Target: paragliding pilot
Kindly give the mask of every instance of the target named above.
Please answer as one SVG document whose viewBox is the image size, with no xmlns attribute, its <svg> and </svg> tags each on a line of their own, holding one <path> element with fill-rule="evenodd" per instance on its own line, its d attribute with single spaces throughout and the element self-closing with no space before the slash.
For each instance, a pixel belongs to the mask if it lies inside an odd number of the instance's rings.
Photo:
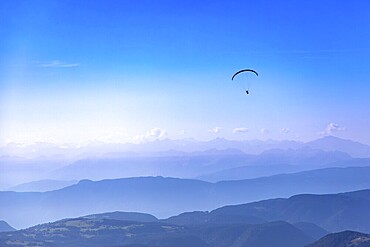
<svg viewBox="0 0 370 247">
<path fill-rule="evenodd" d="M 244 70 L 240 70 L 233 75 L 231 79 L 233 82 L 235 77 L 236 78 L 235 80 L 237 83 L 238 85 L 240 82 L 240 86 L 244 89 L 246 94 L 249 95 L 249 92 L 250 80 L 249 76 L 251 73 L 256 75 L 257 77 L 258 75 L 259 74 L 255 71 L 251 69 L 242 69 Z"/>
</svg>

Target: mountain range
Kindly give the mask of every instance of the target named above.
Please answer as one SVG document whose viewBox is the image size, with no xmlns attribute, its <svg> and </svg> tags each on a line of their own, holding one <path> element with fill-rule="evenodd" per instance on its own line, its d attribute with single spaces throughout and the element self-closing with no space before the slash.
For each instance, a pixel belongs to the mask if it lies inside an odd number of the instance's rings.
<svg viewBox="0 0 370 247">
<path fill-rule="evenodd" d="M 180 246 L 219 247 L 230 246 L 239 247 L 243 246 L 250 247 L 280 246 L 289 247 L 348 247 L 353 246 L 368 247 L 370 243 L 370 235 L 352 230 L 370 232 L 370 189 L 364 190 L 334 194 L 318 195 L 306 194 L 296 195 L 286 199 L 278 198 L 244 204 L 226 206 L 210 211 L 187 212 L 164 219 L 158 219 L 154 216 L 146 213 L 126 212 L 115 212 L 96 214 L 60 220 L 50 223 L 41 224 L 21 230 L 0 232 L 0 246 L 12 246 L 16 245 L 31 246 L 113 246 L 136 246 L 147 247 Z M 342 232 L 331 234 L 325 230 Z"/>
<path fill-rule="evenodd" d="M 261 177 L 284 173 L 290 173 L 328 167 L 370 166 L 370 146 L 330 136 L 307 143 L 302 143 L 291 141 L 232 141 L 220 138 L 205 142 L 186 139 L 182 140 L 161 140 L 139 144 L 112 144 L 97 143 L 81 147 L 67 146 L 59 148 L 57 145 L 44 143 L 27 146 L 8 145 L 0 148 L 0 169 L 4 172 L 0 173 L 0 189 L 5 190 L 22 184 L 46 180 L 56 180 L 56 184 L 65 181 L 88 179 L 95 180 L 143 176 L 166 176 L 182 178 L 194 178 L 214 182 L 224 180 L 236 180 Z M 50 184 L 49 188 L 45 187 L 38 191 L 45 191 L 62 187 Z M 27 150 L 33 154 L 33 159 L 26 155 Z M 18 154 L 22 156 L 10 156 Z M 18 150 L 18 153 L 12 149 Z"/>
<path fill-rule="evenodd" d="M 291 149 L 285 150 L 277 149 L 266 151 L 258 155 L 250 155 L 234 149 L 218 150 L 214 149 L 201 152 L 189 153 L 181 154 L 169 152 L 164 156 L 160 156 L 157 154 L 153 156 L 140 156 L 118 157 L 111 158 L 103 157 L 101 158 L 95 157 L 79 160 L 67 166 L 56 170 L 48 175 L 57 179 L 67 180 L 68 179 L 82 179 L 86 178 L 96 180 L 107 178 L 115 178 L 145 176 L 166 176 L 182 178 L 197 178 L 208 181 L 214 181 L 253 178 L 278 174 L 284 172 L 289 173 L 326 167 L 333 167 L 333 163 L 339 162 L 348 163 L 354 163 L 352 158 L 348 154 L 337 151 L 328 151 L 314 150 L 310 148 L 303 148 L 295 150 Z M 370 165 L 370 158 L 367 160 L 367 165 Z M 234 169 L 239 176 L 235 176 Z"/>
<path fill-rule="evenodd" d="M 324 226 L 331 231 L 336 231 L 340 229 L 355 229 L 370 232 L 369 208 L 370 204 L 370 190 L 362 190 L 337 194 L 317 195 L 298 195 L 285 199 L 273 199 L 245 204 L 221 207 L 210 212 L 189 212 L 161 220 L 149 214 L 130 212 L 116 212 L 97 214 L 60 220 L 50 223 L 41 224 L 22 230 L 0 233 L 0 246 L 7 246 L 21 245 L 26 246 L 87 246 L 118 246 L 127 247 L 131 246 L 152 247 L 183 247 L 188 246 L 211 247 L 243 247 L 281 247 L 350 247 L 354 246 L 368 247 L 370 243 L 370 235 L 363 233 L 348 230 L 330 234 L 318 225 Z"/>
<path fill-rule="evenodd" d="M 308 222 L 313 223 L 325 229 L 333 232 L 338 231 L 342 231 L 348 229 L 364 232 L 370 232 L 370 216 L 369 212 L 370 204 L 369 190 L 356 191 L 354 196 L 351 192 L 338 194 L 320 195 L 312 195 L 306 194 L 293 196 L 287 199 L 273 199 L 233 206 L 228 206 L 217 209 L 211 212 L 211 214 L 218 215 L 242 215 L 250 217 L 258 217 L 267 221 L 280 220 L 291 222 Z M 362 194 L 361 199 L 357 194 Z"/>
<path fill-rule="evenodd" d="M 47 179 L 49 180 L 42 180 L 21 184 L 8 188 L 7 190 L 11 191 L 20 192 L 43 192 L 60 189 L 77 183 L 79 181 L 75 180 L 67 181 L 57 180 L 53 180 Z"/>
<path fill-rule="evenodd" d="M 349 168 L 331 168 L 245 180 L 227 181 L 212 183 L 198 180 L 156 177 L 143 177 L 95 181 L 87 180 L 82 180 L 77 184 L 53 191 L 43 192 L 18 192 L 4 191 L 0 192 L 0 218 L 19 228 L 68 217 L 72 217 L 103 212 L 116 211 L 148 212 L 162 218 L 188 211 L 200 210 L 205 211 L 226 205 L 237 204 L 278 197 L 288 197 L 296 194 L 307 193 L 336 193 L 370 188 L 370 167 L 351 167 Z"/>
<path fill-rule="evenodd" d="M 128 153 L 146 153 L 165 152 L 169 150 L 175 150 L 181 152 L 199 152 L 211 149 L 217 149 L 221 150 L 228 149 L 237 149 L 249 154 L 259 154 L 266 150 L 275 149 L 296 149 L 304 147 L 309 147 L 313 149 L 320 149 L 326 151 L 339 151 L 347 153 L 354 157 L 370 157 L 370 146 L 361 143 L 332 136 L 327 136 L 308 142 L 302 142 L 287 140 L 278 141 L 272 140 L 260 141 L 262 140 L 246 140 L 240 141 L 218 138 L 208 141 L 200 141 L 193 139 L 182 139 L 174 140 L 168 139 L 158 140 L 136 144 L 132 143 L 106 143 L 97 141 L 88 143 L 84 145 L 64 144 L 63 145 L 43 142 L 27 145 L 12 143 L 0 147 L 0 156 L 17 156 L 21 157 L 34 158 L 45 155 L 51 158 L 57 159 L 62 157 L 67 158 L 79 159 L 93 155 Z"/>
<path fill-rule="evenodd" d="M 232 141 L 220 138 L 205 142 L 190 140 L 161 140 L 139 144 L 114 144 L 94 143 L 77 149 L 71 146 L 62 148 L 44 143 L 32 147 L 36 154 L 44 152 L 43 156 L 32 156 L 27 147 L 10 146 L 0 149 L 0 188 L 8 187 L 9 191 L 0 191 L 0 220 L 0 246 L 22 245 L 29 246 L 63 246 L 67 245 L 98 246 L 108 243 L 112 246 L 139 246 L 143 247 L 176 246 L 233 246 L 237 247 L 246 246 L 320 246 L 368 246 L 369 242 L 366 233 L 370 233 L 369 215 L 370 201 L 370 146 L 329 136 L 311 142 L 303 143 L 291 141 Z M 21 151 L 24 157 L 8 156 Z M 29 228 L 15 231 L 7 222 L 19 229 Z"/>
<path fill-rule="evenodd" d="M 252 247 L 274 246 L 297 247 L 307 245 L 315 240 L 299 229 L 288 223 L 284 222 L 273 222 L 254 225 L 246 224 L 224 225 L 208 225 L 188 227 L 159 222 L 140 222 L 106 219 L 97 219 L 75 218 L 39 225 L 23 230 L 7 233 L 0 233 L 0 246 L 12 246 L 20 244 L 26 246 L 87 246 L 117 246 L 127 247 L 131 246 L 154 247 L 186 247 L 190 246 L 195 247 L 222 247 L 226 246 L 237 247 L 241 246 Z"/>
</svg>

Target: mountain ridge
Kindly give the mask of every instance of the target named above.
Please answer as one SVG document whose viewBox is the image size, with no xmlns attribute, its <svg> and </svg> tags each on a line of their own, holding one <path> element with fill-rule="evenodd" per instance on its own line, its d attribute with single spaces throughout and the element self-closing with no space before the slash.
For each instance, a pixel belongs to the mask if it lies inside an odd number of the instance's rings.
<svg viewBox="0 0 370 247">
<path fill-rule="evenodd" d="M 256 179 L 217 182 L 213 183 L 192 179 L 184 179 L 160 177 L 145 177 L 101 180 L 100 181 L 82 180 L 77 184 L 54 191 L 42 192 L 0 192 L 0 217 L 18 228 L 68 217 L 76 217 L 84 215 L 113 211 L 123 211 L 146 212 L 161 218 L 185 212 L 198 210 L 203 211 L 211 210 L 226 205 L 237 204 L 279 197 L 289 197 L 296 194 L 309 193 L 337 193 L 370 188 L 370 167 L 352 167 L 348 168 L 330 168 L 292 174 L 278 175 Z M 26 215 L 26 211 L 31 212 Z"/>
<path fill-rule="evenodd" d="M 329 135 L 310 141 L 305 142 L 290 140 L 231 140 L 219 137 L 208 141 L 201 141 L 187 138 L 183 139 L 164 139 L 136 144 L 132 143 L 117 143 L 93 142 L 83 145 L 64 144 L 62 149 L 59 144 L 43 142 L 37 143 L 30 145 L 18 145 L 15 143 L 10 143 L 5 146 L 0 146 L 0 154 L 13 156 L 36 157 L 43 155 L 46 153 L 58 158 L 65 157 L 82 156 L 86 157 L 92 154 L 102 154 L 112 152 L 137 152 L 141 153 L 150 152 L 158 152 L 172 150 L 187 152 L 202 151 L 209 149 L 220 149 L 235 148 L 250 154 L 258 154 L 266 150 L 275 148 L 290 149 L 288 148 L 296 149 L 302 147 L 321 147 L 320 149 L 332 151 L 336 150 L 345 152 L 355 157 L 370 157 L 370 145 L 365 144 L 358 142 Z"/>
<path fill-rule="evenodd" d="M 21 243 L 26 246 L 83 246 L 87 247 L 100 246 L 148 246 L 199 247 L 221 247 L 225 246 L 236 247 L 242 246 L 251 247 L 275 246 L 296 247 L 305 245 L 315 240 L 299 229 L 286 222 L 272 222 L 255 225 L 246 224 L 228 225 L 192 227 L 179 226 L 161 222 L 138 222 L 108 219 L 99 219 L 73 218 L 40 225 L 17 231 L 10 234 L 4 234 L 0 233 L 0 246 L 11 246 Z"/>
<path fill-rule="evenodd" d="M 306 246 L 307 247 L 361 247 L 369 247 L 370 245 L 370 234 L 368 234 L 352 231 L 342 231 L 344 232 L 333 233 L 326 236 L 313 243 Z"/>
<path fill-rule="evenodd" d="M 0 220 L 0 232 L 4 232 L 15 231 L 16 229 L 9 225 L 6 221 Z"/>
</svg>

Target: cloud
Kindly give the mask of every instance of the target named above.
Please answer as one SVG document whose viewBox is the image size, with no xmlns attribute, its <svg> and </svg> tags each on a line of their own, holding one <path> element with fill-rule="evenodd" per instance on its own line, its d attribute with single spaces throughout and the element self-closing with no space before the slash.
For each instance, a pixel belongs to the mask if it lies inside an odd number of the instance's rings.
<svg viewBox="0 0 370 247">
<path fill-rule="evenodd" d="M 288 128 L 281 128 L 280 131 L 280 133 L 285 134 L 290 133 L 290 129 Z"/>
<path fill-rule="evenodd" d="M 185 130 L 181 130 L 177 133 L 180 135 L 185 135 Z"/>
<path fill-rule="evenodd" d="M 232 133 L 244 133 L 248 132 L 248 128 L 240 127 L 241 128 L 237 128 L 233 129 Z"/>
<path fill-rule="evenodd" d="M 132 139 L 134 141 L 142 142 L 143 141 L 152 141 L 156 140 L 161 139 L 167 136 L 167 130 L 159 128 L 152 128 L 152 129 L 146 132 L 145 134 L 139 135 L 134 136 Z"/>
<path fill-rule="evenodd" d="M 154 128 L 152 129 L 148 131 L 147 131 L 145 136 L 146 138 L 150 138 L 159 139 L 165 137 L 167 134 L 167 130 L 162 129 L 158 128 Z"/>
<path fill-rule="evenodd" d="M 260 130 L 262 134 L 269 134 L 269 130 L 265 128 L 263 128 Z"/>
<path fill-rule="evenodd" d="M 345 127 L 341 127 L 341 126 L 335 123 L 329 123 L 323 131 L 317 133 L 320 135 L 330 135 L 335 133 L 336 132 L 345 131 L 346 129 Z"/>
<path fill-rule="evenodd" d="M 52 60 L 54 61 L 38 62 L 38 66 L 40 67 L 57 68 L 71 68 L 80 66 L 80 64 L 78 63 L 67 63 L 57 60 Z"/>
<path fill-rule="evenodd" d="M 215 133 L 219 133 L 220 132 L 222 128 L 220 127 L 214 127 L 214 128 L 207 130 L 210 132 Z"/>
<path fill-rule="evenodd" d="M 326 129 L 328 133 L 334 133 L 332 132 L 343 131 L 347 129 L 343 127 L 340 127 L 338 124 L 334 123 L 330 123 L 327 127 Z"/>
</svg>

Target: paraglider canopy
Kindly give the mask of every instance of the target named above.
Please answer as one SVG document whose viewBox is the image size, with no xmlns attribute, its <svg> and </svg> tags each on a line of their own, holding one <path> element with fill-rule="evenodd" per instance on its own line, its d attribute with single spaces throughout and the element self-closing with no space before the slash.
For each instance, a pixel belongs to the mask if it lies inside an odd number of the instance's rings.
<svg viewBox="0 0 370 247">
<path fill-rule="evenodd" d="M 245 90 L 246 94 L 249 94 L 249 90 L 252 83 L 252 82 L 258 74 L 255 70 L 249 69 L 243 69 L 238 71 L 231 77 L 232 81 L 234 81 Z"/>
<path fill-rule="evenodd" d="M 241 70 L 237 72 L 232 76 L 232 80 L 234 80 L 234 77 L 241 73 L 246 72 L 251 72 L 257 75 L 258 77 L 258 73 L 254 70 L 250 69 L 244 69 L 242 70 Z"/>
</svg>

